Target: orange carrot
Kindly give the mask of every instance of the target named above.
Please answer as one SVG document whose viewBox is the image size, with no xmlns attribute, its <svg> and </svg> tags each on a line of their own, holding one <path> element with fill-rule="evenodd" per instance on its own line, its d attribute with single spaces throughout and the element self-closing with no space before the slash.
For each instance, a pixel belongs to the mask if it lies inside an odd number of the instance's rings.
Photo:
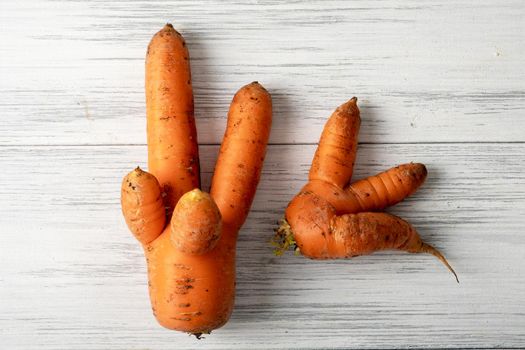
<svg viewBox="0 0 525 350">
<path fill-rule="evenodd" d="M 321 180 L 332 184 L 342 188 L 350 181 L 356 156 L 357 146 L 357 135 L 359 131 L 360 123 L 360 114 L 357 104 L 357 98 L 353 97 L 352 99 L 338 107 L 333 113 L 326 124 L 322 133 L 317 150 L 314 156 L 309 174 L 309 180 Z"/>
<path fill-rule="evenodd" d="M 148 129 L 148 163 L 152 174 L 136 170 L 123 179 L 122 208 L 129 227 L 143 246 L 148 266 L 149 292 L 153 312 L 160 324 L 167 328 L 188 332 L 200 336 L 224 325 L 230 317 L 233 308 L 235 292 L 235 250 L 238 231 L 244 222 L 252 202 L 260 176 L 270 130 L 272 111 L 270 94 L 256 81 L 241 88 L 233 99 L 228 116 L 228 123 L 212 182 L 211 196 L 199 190 L 199 167 L 188 54 L 183 37 L 167 24 L 152 40 L 148 49 L 146 68 L 146 85 Z"/>
<path fill-rule="evenodd" d="M 404 220 L 389 214 L 368 212 L 383 209 L 388 206 L 394 205 L 413 193 L 425 180 L 427 173 L 425 165 L 417 163 L 404 164 L 349 185 L 355 157 L 359 124 L 359 111 L 356 104 L 357 99 L 353 98 L 338 108 L 329 119 L 323 131 L 309 174 L 309 181 L 287 206 L 284 219 L 277 231 L 273 241 L 279 246 L 277 253 L 295 245 L 304 256 L 314 259 L 346 258 L 366 254 L 385 249 L 398 249 L 414 253 L 429 253 L 439 258 L 456 277 L 455 272 L 440 252 L 431 246 L 423 242 L 414 228 Z"/>
<path fill-rule="evenodd" d="M 148 47 L 146 58 L 146 94 L 148 149 L 148 169 L 156 177 L 160 184 L 163 192 L 165 206 L 170 214 L 182 194 L 200 186 L 199 160 L 197 138 L 194 116 L 194 110 L 189 57 L 189 53 L 183 37 L 175 30 L 171 24 L 166 24 L 164 28 L 154 35 Z"/>
</svg>

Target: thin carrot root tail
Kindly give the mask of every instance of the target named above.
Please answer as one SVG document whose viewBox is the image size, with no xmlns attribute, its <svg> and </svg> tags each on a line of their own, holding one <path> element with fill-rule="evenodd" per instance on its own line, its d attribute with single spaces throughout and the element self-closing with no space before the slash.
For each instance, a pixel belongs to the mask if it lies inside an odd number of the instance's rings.
<svg viewBox="0 0 525 350">
<path fill-rule="evenodd" d="M 195 336 L 197 340 L 201 340 L 205 338 L 204 335 L 208 335 L 211 334 L 211 331 L 201 331 L 203 332 L 193 333 L 188 333 L 188 335 L 193 336 Z"/>
<path fill-rule="evenodd" d="M 299 254 L 299 249 L 296 243 L 290 226 L 287 220 L 284 218 L 279 221 L 279 227 L 274 230 L 275 234 L 271 240 L 271 244 L 275 247 L 274 252 L 275 256 L 281 256 L 286 251 L 292 249 L 294 250 L 296 254 Z"/>
<path fill-rule="evenodd" d="M 431 254 L 438 258 L 448 269 L 455 277 L 458 284 L 459 280 L 457 275 L 453 268 L 451 266 L 441 252 L 432 246 L 428 244 L 423 242 L 421 248 L 420 252 L 425 253 Z"/>
</svg>

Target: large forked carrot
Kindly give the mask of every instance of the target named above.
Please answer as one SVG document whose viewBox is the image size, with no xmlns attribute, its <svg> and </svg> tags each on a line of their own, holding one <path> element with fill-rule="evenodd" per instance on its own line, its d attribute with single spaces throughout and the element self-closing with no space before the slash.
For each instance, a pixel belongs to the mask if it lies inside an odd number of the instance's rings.
<svg viewBox="0 0 525 350">
<path fill-rule="evenodd" d="M 148 158 L 148 170 L 157 178 L 163 191 L 164 201 L 168 214 L 172 212 L 179 198 L 186 192 L 200 186 L 200 180 L 198 146 L 194 114 L 193 94 L 192 90 L 189 54 L 184 38 L 175 30 L 171 24 L 166 24 L 164 28 L 154 35 L 148 47 L 146 58 L 145 86 L 146 94 L 147 124 Z"/>
<path fill-rule="evenodd" d="M 422 241 L 415 229 L 405 221 L 390 214 L 369 212 L 380 210 L 397 203 L 413 193 L 425 180 L 427 173 L 426 167 L 422 164 L 416 163 L 404 164 L 367 178 L 350 184 L 357 143 L 357 136 L 360 120 L 359 110 L 356 104 L 357 99 L 353 98 L 338 108 L 326 123 L 310 170 L 309 181 L 287 206 L 284 219 L 281 225 L 276 231 L 274 242 L 279 246 L 278 253 L 295 245 L 302 254 L 313 259 L 349 258 L 385 249 L 398 249 L 414 253 L 428 253 L 438 257 L 457 278 L 456 273 L 438 250 Z"/>
<path fill-rule="evenodd" d="M 148 50 L 146 78 L 148 117 L 148 155 L 151 174 L 137 169 L 126 176 L 122 184 L 122 210 L 128 226 L 143 246 L 148 266 L 149 291 L 153 312 L 160 324 L 166 327 L 199 335 L 220 327 L 229 319 L 233 308 L 235 292 L 235 250 L 238 231 L 246 219 L 260 177 L 271 125 L 272 107 L 270 94 L 256 81 L 240 89 L 233 99 L 228 116 L 228 122 L 212 182 L 211 196 L 199 190 L 199 170 L 188 56 L 184 41 L 170 24 L 154 36 Z"/>
</svg>

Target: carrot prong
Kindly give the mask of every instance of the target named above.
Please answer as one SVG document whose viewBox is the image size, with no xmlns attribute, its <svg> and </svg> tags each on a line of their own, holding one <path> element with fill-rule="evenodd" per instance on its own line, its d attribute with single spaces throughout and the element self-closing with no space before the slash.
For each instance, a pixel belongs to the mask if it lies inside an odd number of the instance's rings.
<svg viewBox="0 0 525 350">
<path fill-rule="evenodd" d="M 449 271 L 453 273 L 456 279 L 457 283 L 459 283 L 459 280 L 457 275 L 453 268 L 451 266 L 441 252 L 432 246 L 428 244 L 423 242 L 421 248 L 421 252 L 428 253 L 433 255 L 439 259 L 448 269 Z"/>
</svg>

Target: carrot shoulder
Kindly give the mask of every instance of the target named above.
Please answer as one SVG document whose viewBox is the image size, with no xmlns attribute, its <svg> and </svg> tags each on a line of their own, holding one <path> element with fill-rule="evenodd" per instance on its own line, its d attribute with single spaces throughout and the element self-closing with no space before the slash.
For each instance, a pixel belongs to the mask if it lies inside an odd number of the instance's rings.
<svg viewBox="0 0 525 350">
<path fill-rule="evenodd" d="M 146 98 L 147 118 L 148 164 L 149 171 L 158 179 L 164 194 L 164 203 L 170 214 L 181 195 L 186 192 L 199 187 L 200 180 L 198 147 L 196 129 L 194 117 L 194 109 L 189 58 L 189 53 L 183 37 L 169 23 L 164 28 L 154 35 L 149 45 L 146 60 Z"/>
</svg>

